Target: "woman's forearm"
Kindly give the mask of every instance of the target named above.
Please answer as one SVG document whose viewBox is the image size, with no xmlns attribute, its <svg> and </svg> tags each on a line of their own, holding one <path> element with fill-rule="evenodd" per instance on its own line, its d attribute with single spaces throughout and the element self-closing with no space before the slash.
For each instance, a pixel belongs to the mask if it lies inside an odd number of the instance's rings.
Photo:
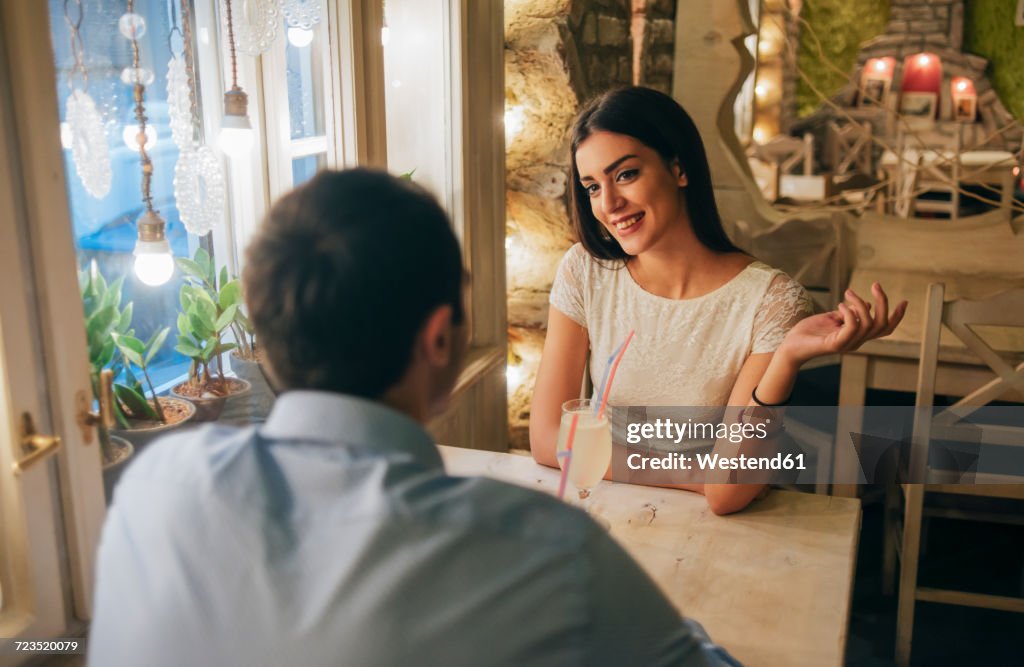
<svg viewBox="0 0 1024 667">
<path fill-rule="evenodd" d="M 796 381 L 797 376 L 801 363 L 795 360 L 781 348 L 772 357 L 764 373 L 756 387 L 757 398 L 763 403 L 770 404 L 781 404 L 787 402 L 791 394 Z M 751 397 L 746 405 L 756 405 Z"/>
</svg>

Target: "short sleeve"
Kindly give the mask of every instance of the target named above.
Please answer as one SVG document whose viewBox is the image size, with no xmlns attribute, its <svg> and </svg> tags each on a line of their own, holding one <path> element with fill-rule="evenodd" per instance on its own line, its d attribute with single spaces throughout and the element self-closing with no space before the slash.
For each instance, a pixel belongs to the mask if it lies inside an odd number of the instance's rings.
<svg viewBox="0 0 1024 667">
<path fill-rule="evenodd" d="M 584 301 L 584 283 L 586 252 L 579 243 L 568 250 L 560 262 L 551 290 L 549 300 L 551 305 L 581 326 L 587 328 Z"/>
<path fill-rule="evenodd" d="M 780 273 L 772 279 L 754 318 L 751 354 L 770 353 L 776 350 L 789 330 L 799 321 L 810 314 L 812 310 L 811 300 L 802 286 L 784 273 Z"/>
</svg>

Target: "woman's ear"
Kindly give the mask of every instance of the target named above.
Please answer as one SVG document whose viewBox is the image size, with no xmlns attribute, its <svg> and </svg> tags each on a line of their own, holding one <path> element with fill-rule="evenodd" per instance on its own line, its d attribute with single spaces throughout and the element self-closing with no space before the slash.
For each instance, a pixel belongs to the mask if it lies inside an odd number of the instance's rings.
<svg viewBox="0 0 1024 667">
<path fill-rule="evenodd" d="M 688 179 L 677 158 L 673 160 L 670 166 L 673 176 L 677 181 L 677 186 L 682 188 L 688 186 Z"/>
</svg>

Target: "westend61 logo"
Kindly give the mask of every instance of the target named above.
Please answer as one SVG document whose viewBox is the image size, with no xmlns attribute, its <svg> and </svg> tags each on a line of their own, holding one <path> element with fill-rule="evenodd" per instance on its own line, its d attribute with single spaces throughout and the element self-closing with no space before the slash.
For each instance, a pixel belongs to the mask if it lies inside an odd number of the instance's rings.
<svg viewBox="0 0 1024 667">
<path fill-rule="evenodd" d="M 676 445 L 685 440 L 707 441 L 712 440 L 726 440 L 737 444 L 752 438 L 765 439 L 768 435 L 765 423 L 728 423 L 696 422 L 692 419 L 682 422 L 677 422 L 667 418 L 660 418 L 650 422 L 631 422 L 627 424 L 627 444 L 638 444 L 645 440 L 655 439 L 665 441 L 672 440 Z"/>
</svg>

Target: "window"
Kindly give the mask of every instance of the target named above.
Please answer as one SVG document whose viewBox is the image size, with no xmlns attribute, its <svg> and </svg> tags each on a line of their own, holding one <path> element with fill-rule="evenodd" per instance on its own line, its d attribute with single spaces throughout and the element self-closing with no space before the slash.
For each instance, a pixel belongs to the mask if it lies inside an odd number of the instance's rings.
<svg viewBox="0 0 1024 667">
<path fill-rule="evenodd" d="M 162 327 L 176 328 L 180 274 L 160 286 L 145 285 L 132 271 L 137 234 L 136 221 L 146 209 L 141 196 L 142 178 L 136 137 L 138 126 L 130 76 L 133 61 L 131 42 L 121 31 L 126 5 L 122 0 L 99 0 L 95 2 L 49 1 L 51 36 L 57 73 L 57 96 L 60 103 L 62 141 L 71 217 L 80 270 L 95 262 L 108 282 L 124 276 L 123 304 L 133 303 L 133 324 L 137 337 L 144 340 Z M 153 206 L 167 222 L 166 233 L 174 257 L 190 257 L 202 242 L 213 252 L 215 243 L 189 233 L 183 225 L 174 193 L 174 175 L 180 152 L 171 135 L 167 84 L 170 58 L 182 52 L 180 0 L 136 3 L 135 11 L 145 22 L 136 29 L 141 75 L 146 84 L 144 106 L 147 121 L 147 149 L 154 169 L 151 190 Z M 73 88 L 87 93 L 95 103 L 102 125 L 111 173 L 105 188 L 91 187 L 88 172 L 106 159 L 101 155 L 83 156 L 76 165 L 67 101 Z M 169 336 L 151 365 L 151 376 L 156 386 L 167 385 L 188 371 L 188 360 L 174 350 L 174 336 Z"/>
<path fill-rule="evenodd" d="M 310 28 L 291 26 L 285 20 L 281 28 L 283 35 L 261 58 L 268 124 L 268 156 L 272 199 L 309 179 L 320 169 L 340 166 L 338 143 L 331 138 L 338 135 L 335 117 L 335 94 L 327 64 L 331 62 L 332 46 L 330 29 L 331 3 L 324 3 Z"/>
</svg>

